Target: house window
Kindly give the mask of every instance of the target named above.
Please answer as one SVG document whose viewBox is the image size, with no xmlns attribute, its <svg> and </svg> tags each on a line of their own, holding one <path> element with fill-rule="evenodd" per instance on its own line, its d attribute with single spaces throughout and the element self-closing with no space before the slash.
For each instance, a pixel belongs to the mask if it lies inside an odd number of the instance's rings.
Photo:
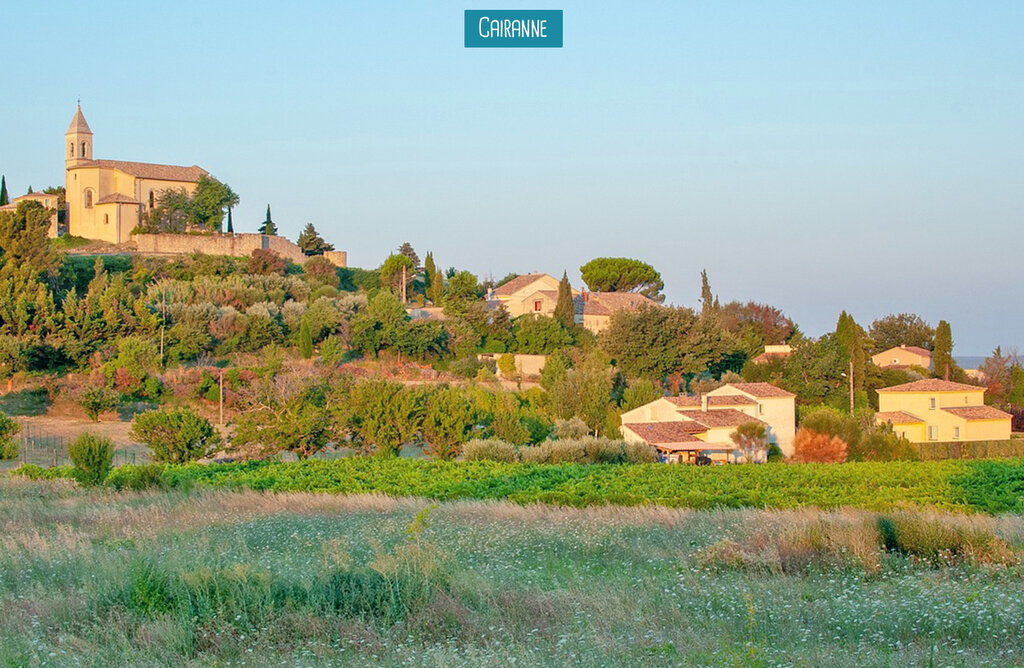
<svg viewBox="0 0 1024 668">
<path fill-rule="evenodd" d="M 759 403 L 758 406 L 758 414 L 763 415 L 765 411 L 764 409 L 764 405 Z"/>
<path fill-rule="evenodd" d="M 154 193 L 151 189 L 151 191 L 149 191 L 149 205 L 150 209 L 154 209 Z"/>
<path fill-rule="evenodd" d="M 936 407 L 936 398 L 932 397 L 934 398 L 930 398 L 930 409 L 935 409 Z"/>
<path fill-rule="evenodd" d="M 928 426 L 928 438 L 932 441 L 936 441 L 938 437 L 937 432 L 937 426 Z"/>
<path fill-rule="evenodd" d="M 534 300 L 534 310 L 535 312 L 539 312 L 541 311 L 542 303 L 540 300 L 536 300 L 535 302 Z"/>
<path fill-rule="evenodd" d="M 91 208 L 93 205 L 93 197 L 91 189 L 86 189 L 84 193 L 84 206 L 87 208 Z"/>
<path fill-rule="evenodd" d="M 953 437 L 955 441 L 956 440 L 960 438 L 960 428 L 958 427 L 954 427 L 954 433 Z"/>
<path fill-rule="evenodd" d="M 109 224 L 109 214 L 104 214 L 104 224 Z"/>
</svg>

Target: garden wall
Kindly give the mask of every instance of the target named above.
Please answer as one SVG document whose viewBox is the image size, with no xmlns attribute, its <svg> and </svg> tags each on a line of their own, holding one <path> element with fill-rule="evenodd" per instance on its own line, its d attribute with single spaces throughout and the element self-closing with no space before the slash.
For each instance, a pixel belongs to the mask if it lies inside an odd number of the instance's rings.
<svg viewBox="0 0 1024 668">
<path fill-rule="evenodd" d="M 197 253 L 243 257 L 249 256 L 256 249 L 270 250 L 287 259 L 298 264 L 304 263 L 308 258 L 297 245 L 284 237 L 254 233 L 232 234 L 136 234 L 134 238 L 139 254 L 178 255 Z M 325 258 L 340 267 L 346 267 L 347 255 L 345 251 L 332 251 L 325 254 Z"/>
</svg>

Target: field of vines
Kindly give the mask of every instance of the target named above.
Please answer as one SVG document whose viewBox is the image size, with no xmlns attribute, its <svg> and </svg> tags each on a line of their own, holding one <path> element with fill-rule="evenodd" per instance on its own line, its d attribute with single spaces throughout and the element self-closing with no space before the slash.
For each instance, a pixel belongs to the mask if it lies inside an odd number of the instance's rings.
<svg viewBox="0 0 1024 668">
<path fill-rule="evenodd" d="M 348 458 L 294 462 L 253 462 L 169 467 L 156 473 L 144 467 L 117 467 L 109 478 L 115 487 L 135 487 L 136 474 L 143 471 L 164 487 L 202 486 L 289 492 L 314 492 L 338 494 L 378 493 L 399 497 L 421 497 L 440 501 L 466 499 L 497 500 L 581 507 L 600 505 L 656 505 L 680 508 L 825 508 L 852 507 L 870 510 L 917 507 L 991 513 L 1024 512 L 1024 460 L 953 461 L 817 464 L 739 465 L 719 467 L 674 466 L 659 464 L 615 465 L 545 465 L 480 461 L 469 462 L 390 458 Z M 70 473 L 67 469 L 27 469 L 27 477 L 56 477 Z"/>
</svg>

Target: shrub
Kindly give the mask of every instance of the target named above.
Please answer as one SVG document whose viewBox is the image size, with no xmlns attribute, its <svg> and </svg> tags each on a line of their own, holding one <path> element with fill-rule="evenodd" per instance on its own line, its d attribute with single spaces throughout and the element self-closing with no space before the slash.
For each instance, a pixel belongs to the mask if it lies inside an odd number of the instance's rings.
<svg viewBox="0 0 1024 668">
<path fill-rule="evenodd" d="M 523 463 L 542 464 L 546 464 L 550 462 L 550 448 L 545 445 L 519 447 L 519 455 L 520 459 Z"/>
<path fill-rule="evenodd" d="M 514 378 L 516 375 L 515 357 L 511 354 L 505 353 L 498 358 L 497 365 L 497 369 L 501 377 L 508 379 Z"/>
<path fill-rule="evenodd" d="M 548 461 L 553 464 L 572 463 L 586 463 L 587 459 L 587 453 L 582 441 L 562 440 L 557 440 L 545 443 L 541 447 L 548 448 Z"/>
<path fill-rule="evenodd" d="M 626 454 L 625 443 L 620 440 L 615 440 L 603 438 L 589 438 L 582 441 L 584 445 L 588 461 L 595 463 L 620 464 L 626 461 Z"/>
<path fill-rule="evenodd" d="M 91 486 L 101 484 L 106 478 L 111 469 L 115 449 L 113 444 L 108 438 L 90 433 L 82 433 L 68 445 L 68 455 L 74 466 L 73 476 L 79 483 Z"/>
<path fill-rule="evenodd" d="M 117 467 L 110 471 L 105 480 L 105 484 L 118 490 L 142 490 L 164 486 L 162 475 L 165 469 L 165 465 L 160 463 L 151 463 L 140 465 L 124 465 Z"/>
<path fill-rule="evenodd" d="M 112 410 L 117 406 L 118 398 L 116 394 L 104 387 L 89 387 L 82 391 L 79 402 L 88 417 L 94 422 L 98 422 L 100 414 Z"/>
<path fill-rule="evenodd" d="M 477 439 L 466 442 L 462 447 L 462 458 L 466 461 L 516 462 L 518 458 L 516 449 L 513 445 L 497 439 Z"/>
<path fill-rule="evenodd" d="M 797 431 L 794 441 L 794 450 L 793 461 L 809 463 L 840 463 L 846 461 L 847 455 L 847 443 L 837 436 L 832 436 L 805 428 L 801 428 Z"/>
<path fill-rule="evenodd" d="M 153 410 L 138 414 L 133 421 L 130 436 L 145 444 L 151 449 L 153 460 L 157 462 L 182 463 L 205 457 L 220 444 L 220 436 L 208 420 L 197 415 L 188 409 L 178 409 L 169 411 Z"/>
<path fill-rule="evenodd" d="M 631 464 L 650 463 L 654 463 L 659 461 L 657 450 L 648 444 L 642 443 L 625 443 L 625 461 Z"/>
<path fill-rule="evenodd" d="M 20 426 L 16 420 L 12 419 L 0 412 L 0 460 L 12 460 L 17 458 L 20 450 L 18 442 L 13 437 L 20 430 Z"/>
<path fill-rule="evenodd" d="M 769 463 L 778 463 L 784 461 L 784 454 L 781 449 L 776 443 L 771 443 L 768 448 L 766 461 Z"/>
<path fill-rule="evenodd" d="M 321 344 L 320 351 L 321 357 L 325 364 L 334 365 L 339 364 L 343 360 L 345 353 L 345 348 L 339 336 L 332 334 L 325 338 Z"/>
<path fill-rule="evenodd" d="M 556 419 L 554 425 L 554 439 L 580 439 L 586 436 L 591 432 L 587 424 L 580 418 L 575 416 L 569 419 Z"/>
</svg>

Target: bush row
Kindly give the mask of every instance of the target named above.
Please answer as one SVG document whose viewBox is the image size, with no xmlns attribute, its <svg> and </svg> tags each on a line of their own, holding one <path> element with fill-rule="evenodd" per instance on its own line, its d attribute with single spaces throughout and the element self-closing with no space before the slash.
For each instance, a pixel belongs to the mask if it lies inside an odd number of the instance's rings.
<svg viewBox="0 0 1024 668">
<path fill-rule="evenodd" d="M 465 461 L 519 462 L 539 464 L 627 464 L 652 463 L 658 460 L 657 453 L 650 445 L 630 443 L 621 440 L 593 437 L 586 437 L 577 439 L 561 439 L 547 441 L 536 446 L 516 446 L 501 440 L 493 439 L 474 439 L 463 445 L 462 456 Z"/>
</svg>

